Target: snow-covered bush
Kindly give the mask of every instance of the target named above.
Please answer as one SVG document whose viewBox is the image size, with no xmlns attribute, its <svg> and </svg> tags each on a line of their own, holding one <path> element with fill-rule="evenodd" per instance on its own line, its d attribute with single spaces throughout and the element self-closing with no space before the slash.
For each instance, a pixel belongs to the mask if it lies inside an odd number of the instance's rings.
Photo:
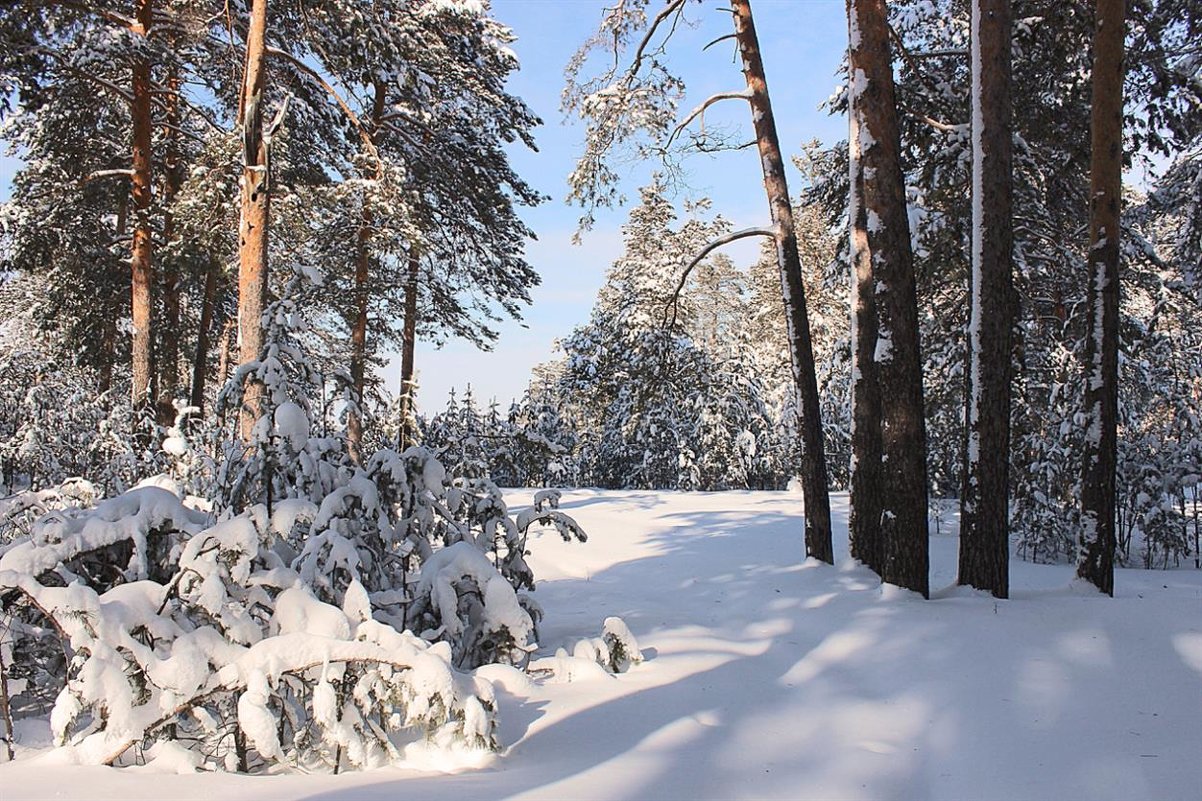
<svg viewBox="0 0 1202 801">
<path fill-rule="evenodd" d="M 62 686 L 50 714 L 54 737 L 85 763 L 116 763 L 130 748 L 161 738 L 187 743 L 197 764 L 247 771 L 271 762 L 313 768 L 366 767 L 390 762 L 407 740 L 430 738 L 484 748 L 495 747 L 492 688 L 457 671 L 489 662 L 524 664 L 536 641 L 537 605 L 518 590 L 533 590 L 534 577 L 525 561 L 527 531 L 536 524 L 552 525 L 567 539 L 586 538 L 575 521 L 558 509 L 558 492 L 541 492 L 530 509 L 512 517 L 496 487 L 485 479 L 452 479 L 428 450 L 416 446 L 400 454 L 382 450 L 317 502 L 295 496 L 214 517 L 190 508 L 168 490 L 148 485 L 102 502 L 94 508 L 50 511 L 0 554 L 0 609 L 14 634 L 5 638 L 6 670 L 22 708 L 46 708 L 46 688 Z M 57 672 L 67 677 L 65 686 L 45 679 Z M 24 697 L 40 685 L 42 698 Z"/>
<path fill-rule="evenodd" d="M 448 645 L 434 646 L 373 619 L 370 598 L 357 581 L 348 586 L 341 609 L 318 600 L 287 561 L 287 539 L 310 508 L 284 503 L 270 517 L 263 505 L 210 526 L 163 489 L 145 488 L 105 502 L 88 514 L 43 517 L 29 538 L 6 551 L 0 561 L 0 599 L 7 617 L 23 606 L 50 620 L 68 660 L 68 679 L 50 718 L 56 742 L 71 746 L 83 762 L 113 763 L 132 746 L 160 736 L 195 743 L 199 761 L 245 770 L 261 761 L 303 765 L 379 765 L 396 756 L 400 736 L 452 738 L 477 747 L 494 747 L 491 688 L 452 670 Z M 91 566 L 96 554 L 118 552 L 126 567 L 101 574 Z M 166 532 L 188 537 L 163 547 Z M 172 576 L 161 575 L 166 564 L 178 566 Z"/>
</svg>

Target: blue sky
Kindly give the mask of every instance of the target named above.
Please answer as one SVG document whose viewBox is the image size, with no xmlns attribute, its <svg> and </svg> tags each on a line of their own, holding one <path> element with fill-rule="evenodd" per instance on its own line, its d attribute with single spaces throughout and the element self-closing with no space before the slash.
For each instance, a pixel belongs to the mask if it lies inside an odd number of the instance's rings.
<svg viewBox="0 0 1202 801">
<path fill-rule="evenodd" d="M 552 342 L 586 319 L 609 264 L 620 254 L 620 230 L 626 210 L 598 214 L 598 222 L 579 247 L 570 244 L 581 209 L 565 205 L 566 179 L 581 148 L 583 133 L 580 125 L 564 120 L 559 108 L 564 66 L 580 44 L 594 32 L 603 7 L 613 0 L 493 0 L 493 14 L 513 29 L 522 70 L 510 81 L 510 90 L 524 99 L 545 121 L 536 134 L 539 153 L 516 149 L 510 153 L 517 171 L 552 200 L 522 214 L 539 239 L 528 248 L 528 258 L 543 278 L 522 324 L 505 324 L 493 351 L 485 354 L 466 344 L 451 342 L 439 350 L 419 345 L 416 362 L 420 380 L 419 405 L 432 412 L 444 405 L 448 389 L 471 383 L 478 401 L 496 397 L 505 406 L 525 388 L 531 367 L 552 357 Z M 803 142 L 816 138 L 830 143 L 846 136 L 846 121 L 817 108 L 836 88 L 836 71 L 847 44 L 844 0 L 752 0 L 782 147 L 788 155 L 799 152 Z M 743 80 L 731 41 L 700 52 L 706 43 L 731 31 L 729 15 L 718 0 L 691 6 L 690 17 L 700 23 L 696 29 L 679 31 L 670 51 L 672 62 L 687 83 L 685 112 L 716 91 L 743 89 Z M 752 150 L 713 156 L 695 155 L 686 164 L 693 190 L 714 199 L 714 209 L 740 226 L 766 223 L 768 214 L 757 154 Z M 750 119 L 745 105 L 733 101 L 717 105 L 708 120 L 739 125 L 750 140 Z M 631 196 L 648 178 L 655 165 L 634 166 L 626 187 Z M 385 371 L 389 386 L 397 384 L 398 369 L 394 364 Z M 790 188 L 800 187 L 800 175 L 790 172 Z M 750 242 L 741 254 L 748 259 L 758 245 Z"/>
</svg>

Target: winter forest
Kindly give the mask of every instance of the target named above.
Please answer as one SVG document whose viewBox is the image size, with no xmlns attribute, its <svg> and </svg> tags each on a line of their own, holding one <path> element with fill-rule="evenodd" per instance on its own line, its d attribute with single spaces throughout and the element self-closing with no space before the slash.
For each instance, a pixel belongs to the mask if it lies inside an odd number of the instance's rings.
<svg viewBox="0 0 1202 801">
<path fill-rule="evenodd" d="M 1197 801 L 1202 790 L 1202 2 L 1185 0 L 0 0 L 0 510 L 0 798 L 461 799 L 1055 799 Z"/>
</svg>

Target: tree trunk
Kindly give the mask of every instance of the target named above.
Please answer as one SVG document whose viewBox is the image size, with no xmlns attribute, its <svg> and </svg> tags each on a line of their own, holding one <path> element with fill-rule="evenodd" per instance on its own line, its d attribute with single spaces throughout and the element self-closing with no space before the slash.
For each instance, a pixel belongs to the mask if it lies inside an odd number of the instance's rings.
<svg viewBox="0 0 1202 801">
<path fill-rule="evenodd" d="M 132 401 L 135 408 L 145 406 L 151 398 L 152 354 L 153 333 L 152 326 L 153 245 L 150 213 L 152 201 L 152 107 L 151 66 L 148 60 L 139 57 L 133 65 L 131 117 L 132 135 L 132 197 L 134 205 L 134 226 L 131 253 L 131 312 L 133 327 L 132 354 Z M 139 0 L 134 33 L 147 37 L 152 23 L 153 0 Z"/>
<path fill-rule="evenodd" d="M 399 445 L 401 450 L 417 444 L 417 434 L 415 422 L 415 400 L 416 388 L 414 380 L 414 365 L 417 313 L 417 302 L 420 262 L 419 255 L 415 251 L 410 254 L 408 262 L 408 278 L 405 289 L 400 396 L 400 408 Z"/>
<path fill-rule="evenodd" d="M 849 514 L 849 543 L 851 555 L 879 575 L 884 573 L 884 546 L 880 523 L 882 504 L 881 462 L 880 395 L 874 357 L 878 334 L 867 213 L 860 155 L 860 122 L 857 114 L 849 114 L 849 214 L 851 274 L 851 349 L 852 353 L 851 394 L 851 452 Z"/>
<path fill-rule="evenodd" d="M 350 370 L 355 400 L 348 413 L 347 422 L 348 449 L 351 457 L 356 463 L 362 463 L 363 407 L 365 401 L 366 379 L 368 312 L 370 294 L 369 284 L 371 260 L 370 248 L 373 222 L 370 201 L 365 192 L 356 244 L 357 248 L 354 282 L 355 316 L 351 331 L 351 351 Z M 385 87 L 377 81 L 373 84 L 374 96 L 369 129 L 373 138 L 380 125 L 385 109 Z"/>
<path fill-rule="evenodd" d="M 973 210 L 967 466 L 962 494 L 958 583 L 990 591 L 995 597 L 1008 598 L 1009 528 L 1008 524 L 1009 460 L 1009 424 L 1011 400 L 1011 348 L 1014 311 L 1012 280 L 1012 205 L 1010 93 L 1011 30 L 1011 0 L 974 0 L 972 11 L 971 52 L 974 83 L 972 88 Z"/>
<path fill-rule="evenodd" d="M 205 276 L 200 319 L 198 330 L 195 355 L 193 361 L 190 394 L 190 406 L 197 408 L 197 414 L 203 414 L 210 333 L 213 321 L 218 273 L 220 269 L 220 260 L 211 254 Z"/>
<path fill-rule="evenodd" d="M 1120 207 L 1122 156 L 1122 95 L 1125 19 L 1125 0 L 1097 0 L 1092 79 L 1089 284 L 1087 302 L 1089 312 L 1086 345 L 1087 372 L 1085 394 L 1086 430 L 1081 498 L 1082 518 L 1077 575 L 1098 587 L 1103 593 L 1113 596 L 1115 533 L 1115 485 L 1117 430 Z"/>
<path fill-rule="evenodd" d="M 883 580 L 928 595 L 929 550 L 925 429 L 916 291 L 904 181 L 900 163 L 900 139 L 895 100 L 885 0 L 848 0 L 849 36 L 850 113 L 856 117 L 857 139 L 850 144 L 859 166 L 865 224 L 862 232 L 870 269 L 877 333 L 871 361 L 876 374 L 880 404 L 880 535 L 884 545 Z"/>
<path fill-rule="evenodd" d="M 181 84 L 177 67 L 173 65 L 167 83 L 164 138 L 165 146 L 163 207 L 164 211 L 163 239 L 168 251 L 162 261 L 163 325 L 161 332 L 161 348 L 158 361 L 159 372 L 158 417 L 160 425 L 169 425 L 174 422 L 175 413 L 174 404 L 179 383 L 180 288 L 177 255 L 170 252 L 176 235 L 172 206 L 182 184 L 182 165 L 179 147 L 180 97 Z"/>
<path fill-rule="evenodd" d="M 229 379 L 233 345 L 232 341 L 235 334 L 236 321 L 230 317 L 223 325 L 220 340 L 220 349 L 218 358 L 217 381 L 220 387 Z"/>
<path fill-rule="evenodd" d="M 367 339 L 370 262 L 371 213 L 365 198 L 361 221 L 356 240 L 356 258 L 354 280 L 355 317 L 351 329 L 351 349 L 350 370 L 354 399 L 347 416 L 347 437 L 349 454 L 355 463 L 361 464 L 361 450 L 363 430 L 362 406 L 364 402 L 366 363 L 366 343 Z"/>
<path fill-rule="evenodd" d="M 268 228 L 270 220 L 270 191 L 266 142 L 263 133 L 263 108 L 265 77 L 265 37 L 268 0 L 253 0 L 247 42 L 247 49 L 239 115 L 243 139 L 243 160 L 239 233 L 239 282 L 238 321 L 240 340 L 240 365 L 260 358 L 264 342 L 262 319 L 266 303 L 268 276 Z M 260 382 L 252 380 L 245 386 L 241 414 L 241 434 L 247 441 L 260 414 L 264 388 Z"/>
<path fill-rule="evenodd" d="M 802 440 L 802 478 L 805 509 L 805 544 L 807 556 L 833 563 L 829 496 L 817 382 L 795 228 L 785 172 L 749 0 L 731 0 L 736 36 L 748 90 L 755 132 L 774 229 L 778 266 L 780 270 L 794 380 L 796 385 Z"/>
</svg>

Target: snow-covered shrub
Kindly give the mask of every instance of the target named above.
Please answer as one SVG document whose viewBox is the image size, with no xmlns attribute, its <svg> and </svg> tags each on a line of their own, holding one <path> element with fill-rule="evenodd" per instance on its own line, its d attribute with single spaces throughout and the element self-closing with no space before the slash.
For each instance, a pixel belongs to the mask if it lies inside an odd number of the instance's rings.
<svg viewBox="0 0 1202 801">
<path fill-rule="evenodd" d="M 162 737 L 190 743 L 200 763 L 244 771 L 266 763 L 363 767 L 388 763 L 406 739 L 429 738 L 487 748 L 495 746 L 491 687 L 455 672 L 492 661 L 523 665 L 536 644 L 537 606 L 521 590 L 533 590 L 534 577 L 525 561 L 527 531 L 537 523 L 555 527 L 565 539 L 585 539 L 577 523 L 558 509 L 558 492 L 539 492 L 531 509 L 511 516 L 498 489 L 486 479 L 452 479 L 428 450 L 416 446 L 402 453 L 381 451 L 316 502 L 297 496 L 213 517 L 187 507 L 171 491 L 150 485 L 101 502 L 93 509 L 62 509 L 46 514 L 0 555 L 0 613 L 19 622 L 5 644 L 11 679 L 24 679 L 22 690 L 57 672 L 68 677 L 50 714 L 54 736 L 87 763 L 113 763 L 130 748 Z M 22 699 L 25 708 L 35 709 L 37 698 Z"/>
<path fill-rule="evenodd" d="M 492 661 L 523 665 L 535 646 L 541 609 L 525 594 L 534 588 L 534 575 L 525 560 L 528 532 L 533 525 L 551 525 L 566 539 L 586 539 L 577 523 L 558 509 L 558 492 L 539 493 L 531 509 L 512 516 L 499 489 L 476 468 L 449 471 L 430 449 L 382 450 L 359 463 L 352 458 L 326 401 L 331 384 L 305 354 L 302 279 L 297 277 L 264 317 L 268 337 L 261 358 L 238 368 L 216 405 L 225 425 L 195 422 L 184 407 L 157 447 L 112 486 L 127 486 L 165 462 L 169 471 L 87 509 L 73 507 L 62 490 L 29 495 L 13 510 L 12 542 L 0 545 L 0 617 L 5 621 L 4 670 L 23 710 L 49 713 L 54 739 L 84 763 L 115 764 L 131 749 L 168 739 L 186 764 L 246 771 L 270 764 L 336 769 L 387 764 L 410 741 L 422 739 L 493 749 L 495 704 L 490 685 L 458 672 Z M 246 387 L 259 385 L 258 415 L 245 442 L 238 428 Z"/>
<path fill-rule="evenodd" d="M 634 636 L 621 618 L 611 616 L 605 619 L 600 637 L 580 640 L 573 647 L 573 657 L 593 660 L 609 672 L 614 674 L 627 672 L 633 665 L 642 663 L 644 658 Z"/>
<path fill-rule="evenodd" d="M 67 479 L 57 486 L 39 490 L 24 490 L 0 499 L 0 548 L 17 538 L 29 534 L 35 522 L 50 511 L 67 508 L 84 508 L 93 505 L 99 498 L 99 492 L 92 482 L 77 477 Z"/>
<path fill-rule="evenodd" d="M 644 658 L 635 638 L 623 620 L 617 617 L 607 617 L 603 623 L 601 636 L 579 640 L 573 645 L 571 654 L 564 648 L 559 648 L 554 656 L 539 660 L 531 666 L 533 671 L 550 674 L 555 682 L 567 683 L 594 678 L 603 678 L 628 671 L 633 666 L 643 662 Z"/>
<path fill-rule="evenodd" d="M 68 682 L 56 701 L 50 721 L 57 743 L 71 746 L 85 763 L 112 763 L 134 745 L 160 736 L 195 743 L 205 762 L 245 770 L 260 762 L 361 767 L 387 763 L 405 737 L 454 739 L 475 747 L 494 747 L 492 689 L 452 670 L 448 645 L 434 646 L 373 619 L 370 598 L 357 581 L 347 587 L 342 608 L 319 601 L 287 563 L 288 537 L 313 510 L 301 504 L 281 504 L 271 516 L 263 505 L 207 527 L 167 492 L 148 487 L 102 503 L 94 512 L 67 519 L 44 518 L 28 540 L 8 550 L 0 561 L 0 596 L 6 613 L 25 604 L 48 618 L 68 656 Z M 85 571 L 66 587 L 47 583 L 81 567 L 80 558 L 125 542 L 133 552 L 126 569 L 95 583 L 112 586 L 102 592 L 92 587 L 95 571 Z M 151 559 L 165 552 L 153 546 L 154 534 L 168 527 L 192 536 L 172 550 L 173 559 Z M 170 578 L 149 577 L 166 560 L 179 566 Z"/>
</svg>

